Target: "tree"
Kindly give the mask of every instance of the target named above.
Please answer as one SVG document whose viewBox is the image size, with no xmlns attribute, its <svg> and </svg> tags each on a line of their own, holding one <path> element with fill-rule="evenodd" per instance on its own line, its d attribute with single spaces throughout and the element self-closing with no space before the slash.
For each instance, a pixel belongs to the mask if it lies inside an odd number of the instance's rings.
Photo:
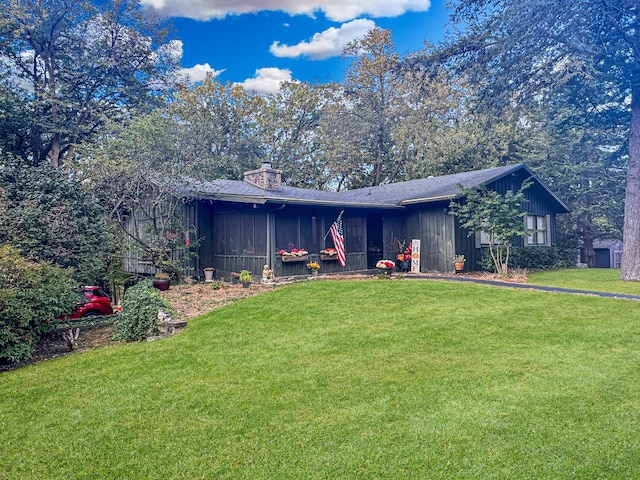
<svg viewBox="0 0 640 480">
<path fill-rule="evenodd" d="M 611 131 L 605 126 L 577 125 L 573 122 L 565 122 L 567 106 L 559 98 L 554 107 L 545 109 L 540 118 L 535 115 L 528 115 L 530 136 L 519 153 L 530 167 L 566 202 L 570 210 L 569 216 L 558 221 L 560 239 L 577 246 L 581 244 L 587 266 L 594 267 L 595 261 L 594 240 L 601 238 L 620 238 L 623 229 L 624 185 L 626 170 L 626 149 L 617 132 Z"/>
<path fill-rule="evenodd" d="M 468 236 L 474 235 L 478 231 L 484 232 L 488 237 L 489 251 L 497 273 L 502 276 L 507 275 L 511 245 L 515 237 L 523 237 L 525 233 L 523 218 L 526 214 L 522 209 L 522 204 L 525 200 L 524 191 L 529 184 L 525 182 L 518 192 L 508 191 L 503 195 L 485 187 L 470 189 L 461 189 L 462 201 L 450 203 L 450 214 L 458 217 L 462 224 L 468 231 Z"/>
<path fill-rule="evenodd" d="M 104 273 L 112 247 L 103 211 L 92 196 L 80 184 L 69 179 L 63 172 L 48 165 L 36 167 L 26 166 L 18 159 L 7 159 L 0 164 L 0 242 L 19 248 L 27 259 L 40 262 L 48 262 L 63 268 L 74 268 L 77 282 L 92 283 L 100 279 Z"/>
<path fill-rule="evenodd" d="M 173 102 L 167 106 L 167 114 L 173 123 L 171 130 L 175 144 L 174 154 L 184 168 L 183 173 L 192 175 L 198 178 L 209 180 L 216 178 L 241 179 L 244 171 L 256 168 L 262 155 L 257 136 L 255 114 L 255 101 L 240 86 L 220 83 L 209 74 L 200 85 L 181 88 Z"/>
<path fill-rule="evenodd" d="M 483 108 L 475 98 L 475 88 L 465 77 L 439 63 L 426 64 L 421 60 L 437 51 L 433 46 L 427 45 L 424 49 L 403 58 L 401 63 L 402 83 L 402 97 L 408 106 L 393 135 L 393 147 L 396 154 L 402 157 L 400 171 L 404 179 L 424 178 L 430 175 L 443 175 L 503 165 L 509 162 L 513 147 L 523 136 L 512 111 L 505 109 L 500 115 Z"/>
<path fill-rule="evenodd" d="M 464 31 L 438 55 L 430 57 L 428 62 L 454 58 L 454 65 L 470 77 L 471 81 L 481 88 L 484 99 L 495 111 L 516 104 L 525 111 L 538 103 L 542 96 L 560 92 L 570 97 L 577 113 L 575 121 L 582 121 L 588 113 L 593 123 L 603 120 L 617 122 L 628 131 L 628 160 L 624 223 L 624 246 L 621 278 L 625 280 L 640 280 L 640 164 L 640 16 L 637 0 L 546 0 L 534 2 L 523 2 L 516 0 L 457 0 L 454 4 L 453 22 L 464 26 Z"/>
<path fill-rule="evenodd" d="M 328 96 L 329 88 L 324 85 L 314 85 L 304 82 L 285 82 L 277 94 L 261 97 L 254 97 L 255 112 L 263 158 L 270 160 L 273 166 L 282 170 L 287 184 L 293 186 L 323 189 L 330 181 L 330 167 L 325 161 L 322 151 L 322 146 L 325 139 L 319 127 L 325 112 L 325 108 L 330 100 Z"/>
<path fill-rule="evenodd" d="M 373 28 L 362 38 L 349 43 L 344 50 L 343 57 L 353 57 L 353 61 L 347 70 L 343 86 L 346 97 L 345 106 L 347 112 L 355 117 L 357 130 L 351 133 L 356 138 L 362 138 L 367 144 L 367 154 L 369 167 L 370 185 L 379 185 L 383 180 L 392 182 L 398 172 L 397 164 L 392 154 L 390 142 L 392 125 L 404 104 L 399 96 L 398 86 L 400 79 L 397 74 L 399 65 L 399 58 L 391 38 L 391 31 L 378 28 Z"/>
<path fill-rule="evenodd" d="M 27 137 L 18 152 L 34 166 L 47 161 L 55 167 L 73 159 L 75 146 L 92 137 L 107 119 L 122 119 L 139 109 L 146 109 L 158 101 L 171 71 L 176 67 L 177 57 L 172 53 L 170 44 L 165 44 L 166 31 L 151 17 L 141 13 L 137 0 L 115 0 L 111 3 L 105 3 L 101 11 L 89 1 L 63 0 L 4 0 L 0 23 L 0 81 L 25 104 L 24 110 L 32 122 L 28 129 L 20 132 Z"/>
<path fill-rule="evenodd" d="M 197 246 L 197 240 L 187 236 L 190 228 L 182 217 L 182 207 L 186 200 L 175 196 L 176 181 L 182 188 L 187 180 L 185 175 L 190 166 L 185 158 L 179 154 L 172 120 L 157 113 L 137 117 L 126 124 L 113 124 L 111 130 L 92 145 L 82 150 L 83 156 L 91 159 L 91 169 L 87 169 L 84 180 L 90 184 L 100 202 L 108 209 L 107 217 L 117 222 L 124 256 L 128 251 L 141 252 L 142 258 L 152 263 L 156 268 L 169 272 L 180 279 L 185 262 L 193 253 L 192 247 Z"/>
</svg>

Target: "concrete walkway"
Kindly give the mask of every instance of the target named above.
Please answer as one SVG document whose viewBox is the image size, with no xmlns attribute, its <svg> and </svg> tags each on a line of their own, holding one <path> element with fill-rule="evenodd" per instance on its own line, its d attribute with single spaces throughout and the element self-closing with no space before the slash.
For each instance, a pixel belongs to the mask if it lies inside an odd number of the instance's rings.
<svg viewBox="0 0 640 480">
<path fill-rule="evenodd" d="M 611 298 L 633 300 L 640 301 L 640 295 L 600 292 L 544 286 L 490 280 L 461 276 L 445 276 L 412 274 L 405 277 L 407 279 L 443 280 L 448 281 L 466 282 L 519 289 L 543 291 L 549 292 L 596 296 L 606 298 Z"/>
</svg>

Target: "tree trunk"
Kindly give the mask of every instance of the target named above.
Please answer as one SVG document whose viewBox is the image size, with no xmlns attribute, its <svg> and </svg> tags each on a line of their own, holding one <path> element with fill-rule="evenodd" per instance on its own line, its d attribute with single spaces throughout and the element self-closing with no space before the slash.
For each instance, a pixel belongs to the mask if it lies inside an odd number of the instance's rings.
<svg viewBox="0 0 640 480">
<path fill-rule="evenodd" d="M 584 261 L 590 269 L 595 267 L 595 251 L 593 245 L 593 231 L 589 223 L 584 222 L 581 228 L 581 234 L 583 247 Z"/>
<path fill-rule="evenodd" d="M 634 281 L 640 281 L 640 84 L 640 68 L 636 72 L 634 87 L 632 89 L 631 112 L 631 119 L 629 139 L 629 155 L 627 173 L 623 238 L 624 242 L 620 276 L 621 280 Z M 635 33 L 640 36 L 640 31 Z"/>
<path fill-rule="evenodd" d="M 53 137 L 51 144 L 51 148 L 49 152 L 49 156 L 52 167 L 59 167 L 60 147 L 60 135 L 56 133 Z"/>
</svg>

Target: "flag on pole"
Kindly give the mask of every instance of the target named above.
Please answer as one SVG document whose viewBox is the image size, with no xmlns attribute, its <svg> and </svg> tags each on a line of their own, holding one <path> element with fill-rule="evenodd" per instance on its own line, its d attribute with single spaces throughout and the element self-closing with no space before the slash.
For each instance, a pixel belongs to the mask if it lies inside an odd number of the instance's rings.
<svg viewBox="0 0 640 480">
<path fill-rule="evenodd" d="M 342 211 L 336 220 L 330 227 L 330 232 L 337 254 L 340 265 L 344 267 L 346 262 L 345 259 L 345 250 L 344 241 L 342 220 L 342 216 L 343 212 Z"/>
</svg>

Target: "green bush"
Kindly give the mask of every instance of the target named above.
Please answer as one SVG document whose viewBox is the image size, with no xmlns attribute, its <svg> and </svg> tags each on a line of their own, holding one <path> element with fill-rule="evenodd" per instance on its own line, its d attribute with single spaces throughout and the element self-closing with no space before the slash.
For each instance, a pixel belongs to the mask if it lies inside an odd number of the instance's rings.
<svg viewBox="0 0 640 480">
<path fill-rule="evenodd" d="M 156 322 L 157 322 L 159 309 L 171 314 L 171 310 L 167 302 L 153 286 L 151 280 L 145 280 L 126 290 L 125 294 L 122 300 L 122 311 L 114 323 L 113 338 L 117 340 L 130 341 L 139 341 L 158 333 Z"/>
<path fill-rule="evenodd" d="M 574 266 L 577 258 L 577 250 L 573 248 L 545 247 L 537 246 L 535 247 L 512 247 L 510 255 L 509 264 L 510 268 L 520 268 L 530 270 L 563 269 Z M 488 249 L 484 249 L 483 256 L 480 266 L 483 270 L 495 272 L 493 261 L 489 253 Z"/>
<path fill-rule="evenodd" d="M 0 238 L 2 242 L 18 248 L 27 259 L 39 262 L 49 262 L 62 268 L 73 268 L 77 283 L 92 284 L 104 275 L 107 261 L 113 248 L 111 236 L 107 228 L 106 217 L 102 208 L 82 184 L 71 179 L 66 171 L 46 165 L 34 167 L 23 164 L 17 160 L 0 159 Z"/>
<path fill-rule="evenodd" d="M 38 342 L 42 334 L 51 328 L 49 321 L 60 315 L 71 312 L 77 295 L 72 287 L 70 272 L 46 263 L 31 262 L 22 257 L 17 249 L 6 245 L 0 245 L 0 363 L 18 363 L 27 359 L 31 356 L 34 347 Z"/>
</svg>

